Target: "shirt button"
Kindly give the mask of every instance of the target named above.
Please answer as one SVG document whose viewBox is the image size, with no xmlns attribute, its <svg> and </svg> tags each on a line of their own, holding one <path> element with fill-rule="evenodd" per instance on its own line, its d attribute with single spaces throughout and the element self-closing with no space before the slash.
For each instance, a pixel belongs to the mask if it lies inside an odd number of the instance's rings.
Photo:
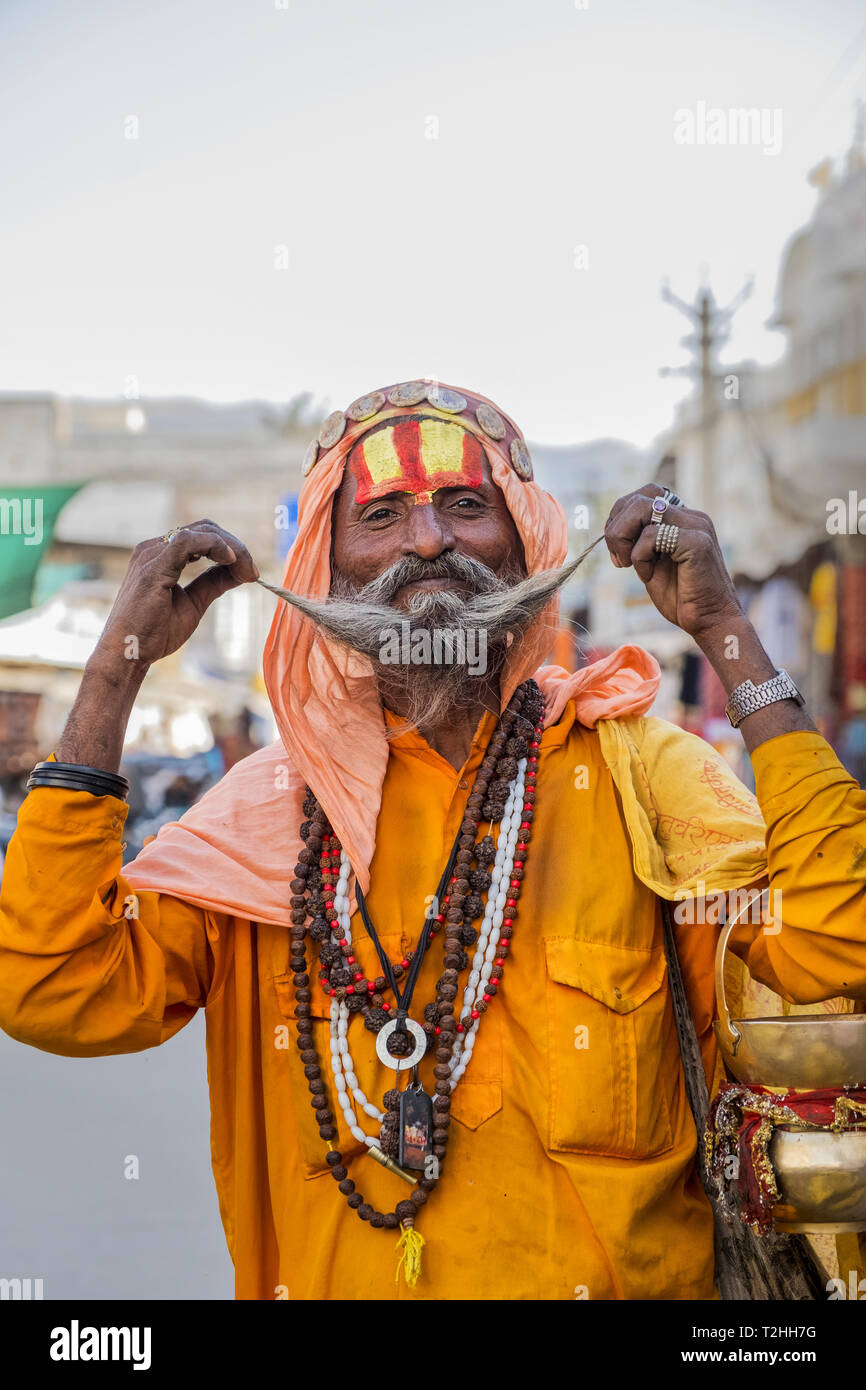
<svg viewBox="0 0 866 1390">
<path fill-rule="evenodd" d="M 468 789 L 469 784 L 467 778 L 461 778 L 457 785 L 460 790 L 464 790 Z"/>
<path fill-rule="evenodd" d="M 614 987 L 614 994 L 617 999 L 622 999 L 622 992 L 618 987 Z"/>
</svg>

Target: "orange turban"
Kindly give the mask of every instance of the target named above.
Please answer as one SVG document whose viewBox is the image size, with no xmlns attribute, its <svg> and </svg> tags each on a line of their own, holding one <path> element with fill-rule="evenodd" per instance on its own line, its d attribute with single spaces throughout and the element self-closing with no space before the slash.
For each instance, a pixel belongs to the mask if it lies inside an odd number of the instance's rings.
<svg viewBox="0 0 866 1390">
<path fill-rule="evenodd" d="M 369 661 L 335 643 L 290 605 L 279 601 L 264 652 L 264 677 L 282 741 L 239 763 L 180 820 L 164 827 L 125 873 L 133 887 L 154 888 L 208 907 L 264 922 L 289 924 L 289 882 L 297 856 L 304 784 L 311 786 L 341 842 L 366 893 L 389 750 L 378 689 Z M 561 565 L 567 555 L 567 523 L 562 507 L 532 480 L 529 454 L 517 426 L 485 397 L 456 388 L 419 382 L 401 384 L 363 396 L 344 412 L 331 414 L 308 452 L 299 504 L 298 535 L 288 554 L 282 587 L 320 599 L 329 595 L 333 498 L 341 483 L 348 454 L 361 436 L 391 418 L 422 415 L 458 423 L 479 439 L 522 541 L 529 574 Z M 559 611 L 556 597 L 507 655 L 501 682 L 502 709 L 519 683 L 534 675 L 546 697 L 546 724 L 557 722 L 568 699 L 574 699 L 578 720 L 592 728 L 599 719 L 647 712 L 660 684 L 657 662 L 642 649 L 628 646 L 577 673 L 539 664 L 551 646 Z"/>
</svg>

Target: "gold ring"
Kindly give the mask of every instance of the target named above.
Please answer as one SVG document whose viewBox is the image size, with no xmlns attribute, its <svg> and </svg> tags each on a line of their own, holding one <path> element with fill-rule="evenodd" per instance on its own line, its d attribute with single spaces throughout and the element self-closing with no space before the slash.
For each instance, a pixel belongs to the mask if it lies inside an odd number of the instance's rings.
<svg viewBox="0 0 866 1390">
<path fill-rule="evenodd" d="M 183 530 L 188 530 L 189 528 L 185 526 L 178 525 L 172 529 L 161 538 L 166 543 L 170 543 L 175 537 L 177 533 Z"/>
</svg>

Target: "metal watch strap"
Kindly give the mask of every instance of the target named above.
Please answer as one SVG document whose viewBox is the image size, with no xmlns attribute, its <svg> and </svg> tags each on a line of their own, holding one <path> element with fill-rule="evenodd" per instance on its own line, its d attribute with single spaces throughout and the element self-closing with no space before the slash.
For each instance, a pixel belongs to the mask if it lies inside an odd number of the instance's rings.
<svg viewBox="0 0 866 1390">
<path fill-rule="evenodd" d="M 746 716 L 781 700 L 792 699 L 801 707 L 804 703 L 803 698 L 787 671 L 779 670 L 775 676 L 757 686 L 751 680 L 747 680 L 735 688 L 729 698 L 725 711 L 729 721 L 733 727 L 737 727 Z"/>
</svg>

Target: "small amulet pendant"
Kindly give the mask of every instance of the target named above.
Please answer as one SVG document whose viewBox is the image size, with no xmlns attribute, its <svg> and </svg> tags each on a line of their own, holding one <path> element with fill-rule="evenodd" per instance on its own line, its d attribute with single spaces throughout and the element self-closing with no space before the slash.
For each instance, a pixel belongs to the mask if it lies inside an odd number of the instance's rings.
<svg viewBox="0 0 866 1390">
<path fill-rule="evenodd" d="M 398 1160 L 401 1167 L 411 1170 L 424 1170 L 427 1158 L 432 1152 L 433 1107 L 431 1099 L 420 1085 L 409 1085 L 401 1095 L 399 1115 L 400 1123 L 399 1133 L 400 1143 Z"/>
</svg>

